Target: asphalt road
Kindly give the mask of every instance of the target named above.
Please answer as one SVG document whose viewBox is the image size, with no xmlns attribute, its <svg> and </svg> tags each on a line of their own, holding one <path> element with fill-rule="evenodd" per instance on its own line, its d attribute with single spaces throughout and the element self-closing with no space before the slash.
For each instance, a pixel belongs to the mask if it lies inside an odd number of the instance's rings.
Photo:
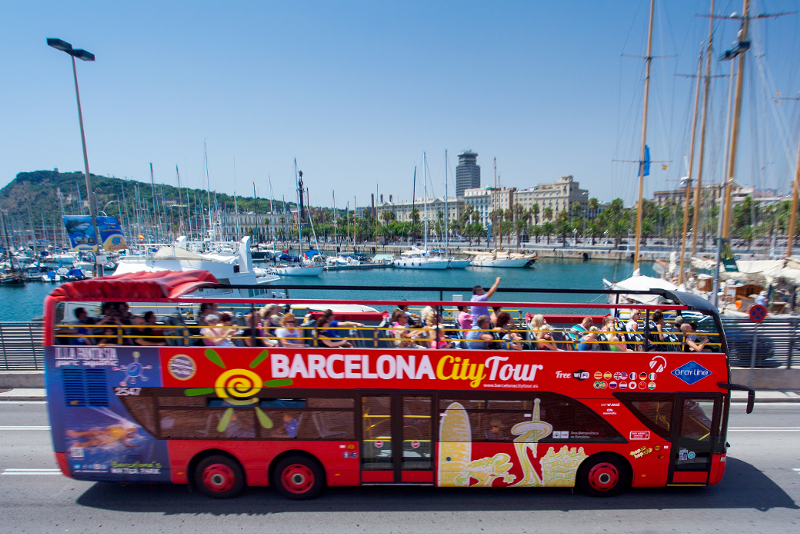
<svg viewBox="0 0 800 534">
<path fill-rule="evenodd" d="M 175 532 L 344 533 L 369 532 L 571 532 L 640 532 L 800 532 L 800 407 L 796 404 L 759 404 L 751 416 L 744 415 L 744 405 L 733 405 L 728 441 L 732 444 L 726 474 L 720 485 L 707 488 L 673 488 L 634 490 L 612 499 L 595 499 L 568 489 L 449 489 L 398 487 L 339 488 L 326 491 L 316 500 L 301 502 L 286 501 L 267 488 L 250 488 L 236 499 L 220 501 L 189 493 L 184 486 L 160 485 L 124 485 L 73 481 L 51 471 L 55 469 L 44 403 L 7 403 L 0 404 L 0 532 L 98 532 L 109 533 Z"/>
</svg>

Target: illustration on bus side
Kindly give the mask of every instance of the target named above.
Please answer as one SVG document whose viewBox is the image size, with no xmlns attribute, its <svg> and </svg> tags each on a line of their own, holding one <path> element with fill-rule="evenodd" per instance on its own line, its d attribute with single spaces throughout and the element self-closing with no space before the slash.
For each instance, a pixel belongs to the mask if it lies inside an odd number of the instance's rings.
<svg viewBox="0 0 800 534">
<path fill-rule="evenodd" d="M 158 440 L 128 414 L 130 407 L 150 402 L 149 397 L 140 397 L 142 383 L 156 387 L 161 386 L 159 374 L 147 372 L 158 367 L 158 349 L 140 348 L 77 346 L 47 347 L 55 356 L 49 358 L 47 377 L 50 394 L 50 409 L 54 414 L 68 412 L 64 417 L 51 417 L 56 451 L 65 453 L 69 470 L 75 478 L 162 482 L 171 481 L 166 443 Z M 121 398 L 127 399 L 129 406 L 124 406 Z"/>
<path fill-rule="evenodd" d="M 530 420 L 519 421 L 511 429 L 511 433 L 517 437 L 513 440 L 516 454 L 517 470 L 510 455 L 505 453 L 498 453 L 490 457 L 472 459 L 472 431 L 469 418 L 463 405 L 458 402 L 451 403 L 443 414 L 440 429 L 439 486 L 472 487 L 490 487 L 498 479 L 512 487 L 574 487 L 578 466 L 587 456 L 583 448 L 563 446 L 557 453 L 554 447 L 550 447 L 542 458 L 538 460 L 538 442 L 554 432 L 551 424 L 540 419 L 540 399 L 536 397 Z M 521 471 L 521 478 L 510 472 L 512 470 Z"/>
</svg>

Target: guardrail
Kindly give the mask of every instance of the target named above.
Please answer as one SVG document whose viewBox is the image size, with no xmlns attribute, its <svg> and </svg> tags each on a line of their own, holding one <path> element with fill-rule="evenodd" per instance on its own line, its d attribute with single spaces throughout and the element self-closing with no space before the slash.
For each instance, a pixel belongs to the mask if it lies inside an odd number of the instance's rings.
<svg viewBox="0 0 800 534">
<path fill-rule="evenodd" d="M 749 368 L 752 362 L 756 368 L 791 368 L 793 364 L 800 364 L 800 317 L 789 319 L 768 319 L 757 325 L 747 320 L 731 319 L 723 319 L 723 326 L 728 342 L 731 367 Z M 42 370 L 44 366 L 44 354 L 42 328 L 42 322 L 0 322 L 0 371 L 21 371 Z M 754 344 L 756 349 L 754 356 L 753 351 Z"/>
</svg>

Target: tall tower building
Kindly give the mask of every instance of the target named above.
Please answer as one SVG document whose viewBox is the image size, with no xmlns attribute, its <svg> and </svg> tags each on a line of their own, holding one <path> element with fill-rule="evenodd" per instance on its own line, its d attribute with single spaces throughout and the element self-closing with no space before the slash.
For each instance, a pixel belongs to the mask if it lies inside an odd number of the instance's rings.
<svg viewBox="0 0 800 534">
<path fill-rule="evenodd" d="M 476 162 L 478 154 L 467 150 L 458 155 L 459 163 L 456 169 L 456 197 L 464 197 L 465 189 L 480 188 L 480 167 Z"/>
</svg>

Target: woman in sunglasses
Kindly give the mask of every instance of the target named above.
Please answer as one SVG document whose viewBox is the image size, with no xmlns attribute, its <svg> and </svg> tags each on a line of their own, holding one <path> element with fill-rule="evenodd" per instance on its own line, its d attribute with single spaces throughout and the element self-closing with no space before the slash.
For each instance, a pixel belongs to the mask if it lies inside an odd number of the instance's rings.
<svg viewBox="0 0 800 534">
<path fill-rule="evenodd" d="M 282 318 L 280 323 L 281 327 L 276 330 L 276 334 L 279 339 L 281 346 L 293 348 L 300 347 L 305 347 L 308 345 L 303 341 L 301 332 L 297 327 L 297 320 L 293 313 L 286 313 Z"/>
</svg>

